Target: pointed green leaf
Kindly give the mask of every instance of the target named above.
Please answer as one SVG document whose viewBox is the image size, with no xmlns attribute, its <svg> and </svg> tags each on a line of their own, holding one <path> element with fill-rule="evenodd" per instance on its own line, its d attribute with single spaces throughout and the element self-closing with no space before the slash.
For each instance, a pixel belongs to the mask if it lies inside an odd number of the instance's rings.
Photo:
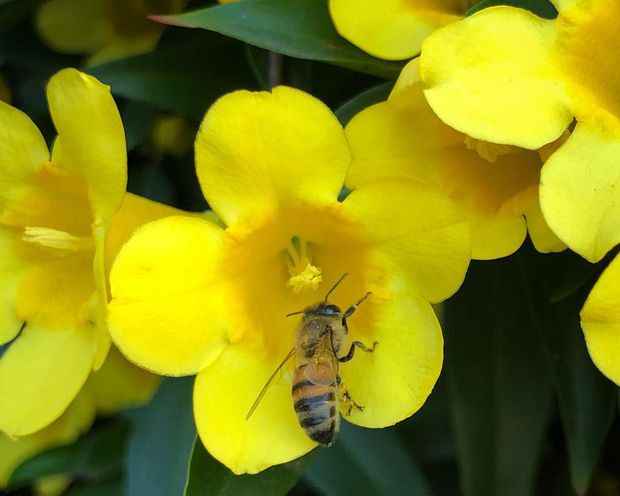
<svg viewBox="0 0 620 496">
<path fill-rule="evenodd" d="M 40 477 L 63 474 L 75 477 L 98 480 L 107 478 L 122 471 L 122 460 L 126 445 L 129 428 L 126 422 L 114 422 L 94 429 L 76 442 L 70 445 L 53 448 L 34 457 L 23 464 L 14 472 L 10 480 L 10 486 L 19 486 L 31 483 L 36 479 Z"/>
<path fill-rule="evenodd" d="M 198 438 L 195 443 L 191 459 L 191 463 L 185 492 L 185 496 L 250 496 L 254 495 L 269 496 L 284 496 L 292 489 L 300 478 L 307 463 L 307 457 L 282 465 L 275 466 L 255 475 L 235 475 L 226 467 L 216 460 L 208 453 Z"/>
<path fill-rule="evenodd" d="M 153 17 L 158 21 L 175 26 L 208 29 L 250 44 L 295 58 L 321 61 L 359 71 L 386 77 L 397 77 L 402 64 L 376 59 L 355 47 L 339 35 L 334 27 L 329 14 L 326 0 L 246 0 L 202 9 L 174 16 L 163 16 Z"/>
<path fill-rule="evenodd" d="M 574 489 L 579 494 L 584 494 L 587 489 L 615 413 L 617 388 L 598 371 L 589 358 L 580 326 L 579 312 L 589 291 L 589 286 L 583 287 L 559 301 L 552 300 L 563 275 L 572 273 L 583 264 L 576 255 L 569 253 L 557 255 L 540 255 L 531 251 L 526 255 L 521 253 L 518 259 L 522 283 L 530 297 L 531 311 L 541 337 L 558 403 L 569 455 L 571 477 Z"/>
<path fill-rule="evenodd" d="M 67 492 L 63 493 L 63 496 L 102 496 L 123 495 L 123 480 L 113 480 L 111 481 L 107 481 L 94 484 L 86 484 L 70 488 Z"/>
<path fill-rule="evenodd" d="M 552 391 L 539 338 L 529 315 L 526 301 L 518 280 L 518 272 L 513 259 L 497 261 L 473 262 L 462 289 L 445 304 L 445 371 L 459 459 L 461 483 L 464 496 L 526 496 L 531 494 L 540 459 L 545 429 L 551 410 Z"/>
<path fill-rule="evenodd" d="M 177 37 L 175 42 L 161 46 L 154 52 L 113 61 L 94 67 L 83 69 L 111 87 L 114 95 L 149 104 L 159 108 L 176 112 L 190 118 L 202 117 L 209 105 L 224 93 L 237 89 L 253 87 L 251 75 L 245 63 L 242 47 L 209 33 L 196 32 Z M 222 53 L 226 53 L 226 57 L 222 57 Z"/>
<path fill-rule="evenodd" d="M 304 477 L 310 485 L 315 486 L 324 496 L 337 496 L 345 494 L 360 494 L 378 496 L 388 496 L 400 494 L 411 494 L 417 496 L 431 496 L 431 492 L 415 461 L 395 429 L 365 429 L 343 422 L 340 437 L 332 448 L 319 451 L 316 459 L 310 465 Z"/>
<path fill-rule="evenodd" d="M 134 427 L 130 440 L 127 458 L 127 496 L 178 496 L 183 493 L 191 452 L 196 435 L 193 419 L 192 399 L 193 377 L 178 379 L 166 379 L 149 405 L 130 413 L 130 419 Z"/>
</svg>

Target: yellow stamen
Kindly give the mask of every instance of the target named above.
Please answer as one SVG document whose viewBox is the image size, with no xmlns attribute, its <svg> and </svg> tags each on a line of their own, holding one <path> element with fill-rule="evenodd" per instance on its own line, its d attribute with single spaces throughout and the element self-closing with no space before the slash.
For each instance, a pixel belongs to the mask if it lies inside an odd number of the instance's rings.
<svg viewBox="0 0 620 496">
<path fill-rule="evenodd" d="M 323 280 L 321 269 L 311 264 L 307 243 L 295 237 L 287 247 L 287 253 L 289 257 L 287 263 L 290 276 L 287 286 L 292 288 L 293 292 L 297 294 L 307 289 L 317 290 L 320 284 Z"/>
<path fill-rule="evenodd" d="M 61 250 L 74 252 L 90 250 L 94 248 L 92 237 L 77 237 L 66 232 L 50 228 L 40 227 L 26 227 L 22 239 L 27 242 L 50 248 Z"/>
<path fill-rule="evenodd" d="M 286 286 L 290 286 L 295 294 L 299 294 L 302 290 L 309 289 L 317 290 L 323 279 L 319 268 L 309 263 L 308 262 L 303 271 L 291 276 Z"/>
<path fill-rule="evenodd" d="M 464 141 L 466 148 L 477 152 L 480 157 L 492 163 L 496 161 L 499 156 L 511 153 L 517 149 L 513 146 L 509 145 L 496 144 L 478 140 L 469 136 L 466 136 Z"/>
</svg>

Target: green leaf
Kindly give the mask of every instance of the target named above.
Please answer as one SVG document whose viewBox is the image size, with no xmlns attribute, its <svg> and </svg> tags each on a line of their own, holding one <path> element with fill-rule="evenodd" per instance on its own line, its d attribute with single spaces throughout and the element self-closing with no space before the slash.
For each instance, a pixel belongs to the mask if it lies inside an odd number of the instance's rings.
<svg viewBox="0 0 620 496">
<path fill-rule="evenodd" d="M 562 275 L 574 272 L 582 263 L 576 255 L 569 253 L 558 255 L 540 255 L 530 250 L 528 254 L 521 253 L 518 259 L 522 283 L 530 297 L 529 304 L 541 337 L 551 377 L 558 401 L 569 456 L 571 480 L 577 494 L 584 494 L 587 489 L 615 414 L 617 388 L 598 371 L 589 358 L 580 326 L 579 312 L 589 291 L 589 286 L 583 287 L 561 300 L 552 301 Z"/>
<path fill-rule="evenodd" d="M 16 486 L 31 483 L 36 479 L 43 476 L 63 474 L 75 477 L 98 480 L 105 479 L 121 472 L 123 467 L 123 458 L 127 440 L 128 426 L 126 422 L 116 422 L 94 429 L 85 436 L 73 444 L 52 449 L 34 457 L 23 464 L 13 473 L 9 485 Z"/>
<path fill-rule="evenodd" d="M 450 462 L 456 459 L 456 449 L 454 445 L 454 438 L 451 427 L 451 421 L 447 395 L 445 375 L 442 375 L 422 408 L 414 415 L 396 426 L 402 440 L 409 448 L 418 462 L 425 465 Z"/>
<path fill-rule="evenodd" d="M 398 435 L 395 429 L 363 429 L 344 422 L 339 438 L 332 448 L 321 450 L 306 472 L 305 477 L 309 484 L 315 487 L 326 496 L 338 496 L 344 494 L 358 494 L 384 496 L 400 494 L 412 494 L 418 496 L 430 496 L 431 492 L 415 461 Z"/>
<path fill-rule="evenodd" d="M 335 110 L 335 114 L 343 126 L 346 126 L 351 119 L 359 112 L 368 107 L 377 103 L 387 100 L 388 97 L 394 85 L 394 81 L 387 81 L 389 82 L 379 84 L 368 89 L 360 93 L 346 102 L 337 109 Z"/>
<path fill-rule="evenodd" d="M 571 265 L 562 273 L 561 282 L 558 286 L 554 288 L 549 300 L 550 303 L 558 303 L 582 290 L 592 287 L 595 282 L 604 270 L 620 251 L 620 246 L 611 250 L 602 260 L 595 264 L 593 264 L 579 257 L 571 257 L 567 262 Z"/>
<path fill-rule="evenodd" d="M 149 405 L 136 411 L 130 412 L 130 419 L 134 427 L 130 440 L 127 458 L 127 496 L 177 496 L 183 493 L 192 448 L 196 435 L 193 419 L 192 399 L 193 377 L 178 379 L 166 379 Z"/>
<path fill-rule="evenodd" d="M 117 480 L 107 481 L 94 484 L 86 484 L 71 488 L 62 494 L 64 496 L 111 496 L 113 495 L 118 496 L 123 495 L 124 484 L 122 480 Z"/>
<path fill-rule="evenodd" d="M 202 117 L 210 105 L 223 94 L 236 89 L 253 87 L 251 75 L 244 59 L 242 46 L 209 33 L 185 33 L 172 43 L 160 47 L 154 52 L 113 61 L 94 67 L 83 69 L 110 86 L 115 95 L 152 105 L 156 107 L 178 113 L 189 118 Z"/>
<path fill-rule="evenodd" d="M 202 9 L 174 16 L 157 16 L 156 20 L 168 24 L 183 27 L 200 28 L 217 32 L 262 48 L 296 58 L 321 61 L 359 71 L 390 78 L 396 77 L 402 67 L 401 63 L 383 61 L 372 57 L 349 43 L 336 32 L 329 14 L 326 0 L 245 0 L 237 2 Z"/>
<path fill-rule="evenodd" d="M 543 437 L 551 409 L 552 390 L 537 332 L 528 312 L 527 303 L 518 279 L 517 267 L 512 259 L 497 261 L 473 262 L 464 284 L 456 295 L 445 303 L 445 371 L 459 459 L 462 491 L 467 496 L 526 496 L 533 493 L 533 486 L 543 447 Z"/>
<path fill-rule="evenodd" d="M 134 101 L 130 101 L 120 108 L 121 117 L 125 131 L 127 150 L 132 151 L 148 141 L 158 114 L 157 110 L 148 105 Z"/>
<path fill-rule="evenodd" d="M 185 496 L 249 496 L 253 495 L 270 496 L 284 496 L 292 489 L 300 478 L 307 463 L 308 456 L 289 463 L 272 467 L 256 475 L 235 475 L 226 467 L 213 458 L 206 450 L 198 438 L 195 443 L 191 459 L 191 463 L 185 492 Z"/>
<path fill-rule="evenodd" d="M 468 10 L 465 15 L 469 16 L 477 12 L 486 8 L 501 5 L 507 5 L 522 8 L 530 11 L 541 17 L 549 19 L 553 19 L 557 17 L 558 13 L 552 3 L 548 0 L 482 0 L 482 1 Z"/>
</svg>

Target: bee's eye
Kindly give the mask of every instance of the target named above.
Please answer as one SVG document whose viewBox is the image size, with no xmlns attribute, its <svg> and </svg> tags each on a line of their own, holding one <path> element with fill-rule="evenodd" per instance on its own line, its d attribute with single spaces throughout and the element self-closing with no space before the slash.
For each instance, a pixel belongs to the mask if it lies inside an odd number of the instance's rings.
<svg viewBox="0 0 620 496">
<path fill-rule="evenodd" d="M 324 314 L 328 315 L 332 315 L 340 312 L 340 308 L 335 305 L 328 305 L 324 307 L 323 312 Z"/>
</svg>

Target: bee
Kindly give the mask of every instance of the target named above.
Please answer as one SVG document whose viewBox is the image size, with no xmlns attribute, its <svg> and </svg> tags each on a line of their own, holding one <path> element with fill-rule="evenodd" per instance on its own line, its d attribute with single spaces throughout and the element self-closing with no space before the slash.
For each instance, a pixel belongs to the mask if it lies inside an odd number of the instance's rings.
<svg viewBox="0 0 620 496">
<path fill-rule="evenodd" d="M 300 425 L 306 434 L 323 447 L 330 447 L 334 442 L 339 430 L 340 420 L 339 401 L 349 405 L 347 416 L 354 407 L 362 412 L 364 407 L 355 403 L 345 388 L 339 374 L 339 364 L 353 359 L 356 347 L 366 352 L 373 352 L 378 343 L 374 342 L 372 348 L 368 348 L 361 341 L 353 341 L 346 355 L 339 356 L 340 351 L 346 344 L 348 332 L 347 320 L 372 293 L 368 292 L 344 312 L 337 306 L 328 302 L 330 295 L 348 274 L 345 273 L 333 286 L 322 301 L 301 311 L 291 313 L 286 316 L 304 314 L 297 328 L 295 345 L 269 378 L 248 412 L 246 420 L 250 418 L 280 370 L 294 357 L 296 363 L 292 384 L 292 393 L 293 405 Z"/>
</svg>

